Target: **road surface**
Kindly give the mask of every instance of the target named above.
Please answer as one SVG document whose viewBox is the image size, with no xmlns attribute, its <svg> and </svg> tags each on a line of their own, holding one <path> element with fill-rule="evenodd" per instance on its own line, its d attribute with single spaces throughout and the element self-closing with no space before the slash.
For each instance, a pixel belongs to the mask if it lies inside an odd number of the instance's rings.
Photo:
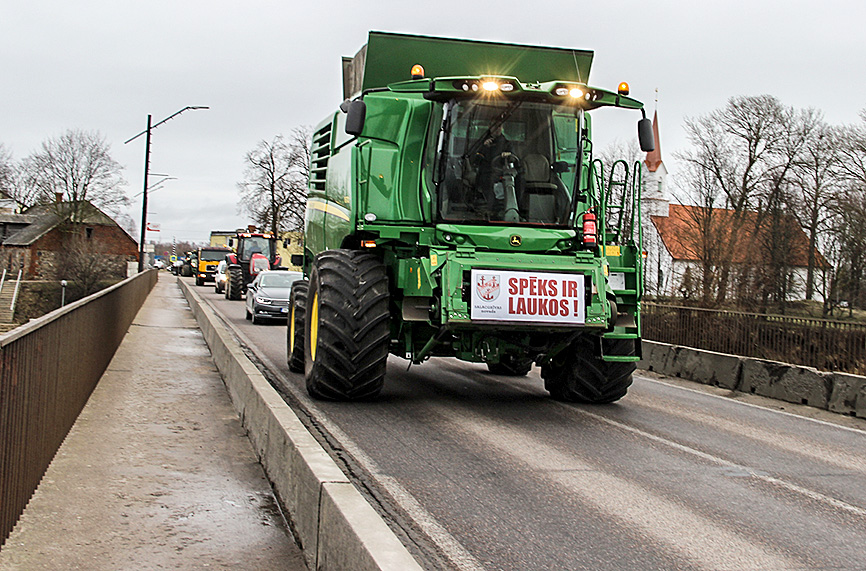
<svg viewBox="0 0 866 571">
<path fill-rule="evenodd" d="M 618 403 L 599 407 L 558 403 L 547 396 L 537 368 L 520 379 L 492 375 L 481 365 L 440 358 L 409 368 L 407 361 L 391 356 L 385 388 L 375 402 L 339 403 L 312 400 L 305 394 L 303 377 L 287 371 L 284 323 L 251 326 L 244 318 L 244 305 L 200 288 L 204 298 L 235 328 L 289 402 L 298 409 L 423 564 L 432 569 L 548 570 L 553 569 L 866 569 L 866 421 L 831 415 L 803 407 L 740 395 L 639 371 L 628 395 Z"/>
</svg>

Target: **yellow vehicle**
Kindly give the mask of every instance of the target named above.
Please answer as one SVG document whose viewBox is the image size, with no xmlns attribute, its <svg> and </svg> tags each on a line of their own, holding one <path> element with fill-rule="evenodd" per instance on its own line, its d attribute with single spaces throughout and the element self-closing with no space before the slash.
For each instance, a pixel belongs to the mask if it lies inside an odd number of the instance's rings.
<svg viewBox="0 0 866 571">
<path fill-rule="evenodd" d="M 197 286 L 201 286 L 208 282 L 214 282 L 214 277 L 220 261 L 225 260 L 227 254 L 231 253 L 231 249 L 224 247 L 205 246 L 198 249 L 195 261 L 196 266 L 195 273 L 195 282 Z"/>
</svg>

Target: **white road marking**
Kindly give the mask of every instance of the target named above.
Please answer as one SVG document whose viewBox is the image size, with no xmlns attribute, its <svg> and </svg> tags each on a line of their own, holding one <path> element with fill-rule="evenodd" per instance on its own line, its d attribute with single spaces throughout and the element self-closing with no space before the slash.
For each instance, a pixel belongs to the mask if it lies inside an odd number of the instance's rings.
<svg viewBox="0 0 866 571">
<path fill-rule="evenodd" d="M 516 427 L 511 427 L 495 420 L 476 417 L 471 411 L 464 412 L 440 411 L 456 430 L 462 430 L 503 455 L 514 459 L 601 512 L 639 537 L 653 538 L 667 552 L 682 558 L 695 567 L 714 570 L 767 569 L 803 569 L 805 563 L 721 525 L 682 504 L 658 494 L 640 485 L 604 471 L 572 454 L 562 452 Z"/>
<path fill-rule="evenodd" d="M 642 430 L 588 411 L 562 405 L 571 410 L 637 435 L 655 442 L 713 463 L 747 473 L 752 477 L 765 482 L 794 492 L 862 517 L 866 517 L 866 509 L 852 505 L 837 499 L 803 487 L 765 474 L 744 465 L 738 464 L 713 455 L 653 434 Z"/>
</svg>

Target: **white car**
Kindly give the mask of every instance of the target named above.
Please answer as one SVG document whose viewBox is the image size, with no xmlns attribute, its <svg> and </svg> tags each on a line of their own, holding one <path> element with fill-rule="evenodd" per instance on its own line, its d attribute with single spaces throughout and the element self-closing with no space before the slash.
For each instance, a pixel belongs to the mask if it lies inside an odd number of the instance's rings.
<svg viewBox="0 0 866 571">
<path fill-rule="evenodd" d="M 227 275 L 227 263 L 225 260 L 221 260 L 218 265 L 214 275 L 215 283 L 215 291 L 217 294 L 225 292 L 226 287 Z"/>
</svg>

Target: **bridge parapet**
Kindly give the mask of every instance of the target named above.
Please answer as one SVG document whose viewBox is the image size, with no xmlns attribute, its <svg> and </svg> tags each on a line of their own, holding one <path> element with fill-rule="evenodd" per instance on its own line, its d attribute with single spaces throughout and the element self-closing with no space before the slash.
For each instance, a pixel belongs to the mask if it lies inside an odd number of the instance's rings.
<svg viewBox="0 0 866 571">
<path fill-rule="evenodd" d="M 157 280 L 156 269 L 137 275 L 0 335 L 0 468 L 0 547 L 4 543 L 57 451 L 105 370 L 138 311 Z"/>
</svg>

